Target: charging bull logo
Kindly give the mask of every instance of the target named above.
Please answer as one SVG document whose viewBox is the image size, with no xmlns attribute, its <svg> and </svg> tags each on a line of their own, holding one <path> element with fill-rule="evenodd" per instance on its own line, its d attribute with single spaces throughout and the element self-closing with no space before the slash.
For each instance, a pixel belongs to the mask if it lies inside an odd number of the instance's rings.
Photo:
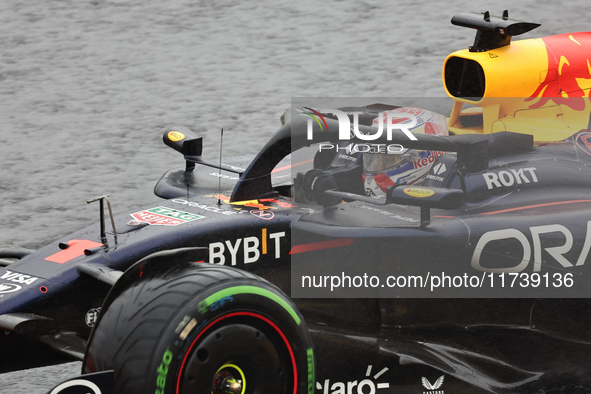
<svg viewBox="0 0 591 394">
<path fill-rule="evenodd" d="M 579 111 L 585 110 L 589 97 L 589 91 L 591 87 L 591 33 L 587 32 L 558 35 L 542 38 L 547 50 L 548 69 L 544 79 L 527 101 L 535 101 L 529 108 L 533 109 L 543 107 L 548 103 L 565 105 L 574 110 Z"/>
</svg>

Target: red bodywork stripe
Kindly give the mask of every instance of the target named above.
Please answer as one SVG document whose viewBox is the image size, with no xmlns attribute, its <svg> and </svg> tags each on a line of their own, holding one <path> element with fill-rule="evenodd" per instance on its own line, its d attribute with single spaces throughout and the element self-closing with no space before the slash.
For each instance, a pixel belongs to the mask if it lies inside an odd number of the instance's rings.
<svg viewBox="0 0 591 394">
<path fill-rule="evenodd" d="M 68 243 L 69 247 L 54 254 L 45 258 L 45 260 L 61 264 L 65 263 L 73 259 L 83 255 L 85 250 L 102 246 L 104 244 L 95 242 L 88 240 L 70 240 Z"/>
<path fill-rule="evenodd" d="M 307 159 L 309 160 L 302 161 L 294 164 L 290 164 L 279 168 L 277 168 L 271 171 L 271 173 L 274 173 L 285 170 L 295 167 L 310 163 L 311 162 L 313 162 L 313 159 Z"/>
<path fill-rule="evenodd" d="M 544 207 L 551 206 L 568 204 L 579 203 L 590 203 L 591 200 L 572 200 L 570 201 L 563 201 L 547 203 L 532 205 L 513 208 L 489 212 L 479 213 L 479 215 L 486 215 L 503 213 L 529 209 Z"/>
<path fill-rule="evenodd" d="M 332 240 L 293 246 L 289 254 L 301 253 L 320 250 L 324 249 L 340 247 L 344 247 L 352 245 L 355 239 L 351 238 L 346 238 L 344 239 L 338 239 Z"/>
<path fill-rule="evenodd" d="M 572 200 L 568 201 L 564 201 L 554 202 L 539 204 L 524 206 L 495 211 L 485 212 L 477 214 L 479 215 L 492 215 L 497 214 L 517 211 L 530 209 L 550 206 L 570 204 L 577 203 L 591 203 L 591 200 Z M 433 217 L 442 218 L 453 218 L 457 216 L 436 215 Z"/>
</svg>

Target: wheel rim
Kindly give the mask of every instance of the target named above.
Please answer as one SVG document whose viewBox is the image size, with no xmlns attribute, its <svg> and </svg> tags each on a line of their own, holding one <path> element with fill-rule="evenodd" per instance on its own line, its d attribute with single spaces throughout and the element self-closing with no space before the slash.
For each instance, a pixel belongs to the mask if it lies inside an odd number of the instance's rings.
<svg viewBox="0 0 591 394">
<path fill-rule="evenodd" d="M 209 324 L 195 337 L 186 352 L 179 369 L 176 392 L 180 394 L 200 392 L 210 392 L 214 394 L 256 394 L 266 392 L 295 394 L 297 390 L 297 370 L 294 354 L 290 344 L 285 335 L 273 322 L 260 314 L 249 312 L 235 312 L 220 317 Z"/>
</svg>

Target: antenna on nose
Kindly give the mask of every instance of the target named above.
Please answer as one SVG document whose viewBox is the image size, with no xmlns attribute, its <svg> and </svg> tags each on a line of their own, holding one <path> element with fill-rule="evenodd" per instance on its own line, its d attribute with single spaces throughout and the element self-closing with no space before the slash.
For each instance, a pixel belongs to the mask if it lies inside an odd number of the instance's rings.
<svg viewBox="0 0 591 394">
<path fill-rule="evenodd" d="M 218 206 L 221 205 L 221 198 L 220 200 L 221 192 L 221 180 L 222 176 L 221 172 L 222 168 L 222 157 L 223 137 L 223 128 L 221 129 L 220 144 L 219 167 L 218 186 Z"/>
</svg>

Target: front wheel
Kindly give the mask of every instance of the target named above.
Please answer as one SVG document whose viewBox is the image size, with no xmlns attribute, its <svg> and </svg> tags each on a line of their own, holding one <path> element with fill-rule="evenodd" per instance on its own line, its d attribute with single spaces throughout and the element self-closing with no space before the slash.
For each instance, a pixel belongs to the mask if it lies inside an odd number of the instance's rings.
<svg viewBox="0 0 591 394">
<path fill-rule="evenodd" d="M 185 263 L 179 267 L 178 263 L 162 273 L 161 267 L 153 272 L 146 265 L 138 279 L 124 290 L 105 307 L 90 339 L 82 372 L 91 372 L 114 369 L 117 393 L 267 394 L 289 394 L 314 393 L 314 359 L 311 340 L 302 317 L 290 299 L 272 284 L 250 273 L 227 267 L 202 264 Z"/>
</svg>

